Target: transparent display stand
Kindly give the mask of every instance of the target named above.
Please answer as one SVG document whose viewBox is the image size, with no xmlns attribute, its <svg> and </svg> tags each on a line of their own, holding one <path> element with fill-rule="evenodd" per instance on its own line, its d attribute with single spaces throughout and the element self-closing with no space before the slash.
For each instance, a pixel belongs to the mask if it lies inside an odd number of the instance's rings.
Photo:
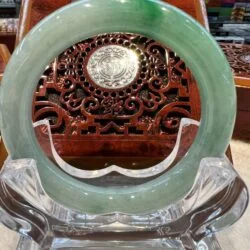
<svg viewBox="0 0 250 250">
<path fill-rule="evenodd" d="M 0 221 L 7 227 L 19 233 L 21 237 L 17 250 L 50 249 L 134 249 L 138 250 L 155 249 L 221 249 L 214 234 L 236 222 L 245 211 L 248 201 L 248 192 L 244 183 L 238 175 L 228 158 L 225 156 L 220 158 L 204 158 L 200 163 L 198 172 L 192 188 L 181 200 L 166 207 L 159 207 L 159 209 L 146 214 L 125 214 L 118 211 L 107 214 L 91 214 L 83 213 L 73 210 L 58 203 L 47 194 L 43 187 L 36 164 L 35 159 L 21 159 L 15 160 L 7 159 L 0 175 Z M 150 169 L 139 170 L 134 172 L 122 170 L 117 165 L 94 175 L 89 174 L 82 181 L 93 185 L 121 187 L 139 185 L 167 172 L 174 167 L 175 163 L 186 154 L 189 146 L 185 142 L 198 131 L 198 122 L 188 119 L 182 119 L 175 148 L 168 158 Z M 74 168 L 62 160 L 53 147 L 52 139 L 47 121 L 42 121 L 35 124 L 36 131 L 44 125 L 48 130 L 48 142 L 52 145 L 50 150 L 54 161 L 65 171 L 71 175 L 75 176 Z M 122 179 L 124 184 L 119 184 Z"/>
</svg>

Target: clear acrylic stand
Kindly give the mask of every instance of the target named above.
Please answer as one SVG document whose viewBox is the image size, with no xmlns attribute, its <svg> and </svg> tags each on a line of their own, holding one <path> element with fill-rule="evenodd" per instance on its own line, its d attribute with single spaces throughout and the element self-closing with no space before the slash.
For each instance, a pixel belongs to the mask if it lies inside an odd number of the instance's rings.
<svg viewBox="0 0 250 250">
<path fill-rule="evenodd" d="M 83 214 L 63 206 L 52 199 L 46 193 L 40 179 L 35 160 L 31 159 L 7 160 L 0 174 L 0 223 L 21 234 L 21 239 L 18 245 L 17 250 L 70 249 L 115 249 L 119 250 L 130 249 L 140 250 L 155 249 L 221 249 L 214 234 L 236 222 L 244 212 L 248 203 L 248 192 L 246 186 L 234 169 L 228 158 L 226 156 L 219 158 L 204 158 L 201 162 L 192 188 L 183 199 L 167 207 L 159 209 L 149 214 L 125 214 L 115 211 L 109 214 Z M 198 128 L 197 122 L 187 119 L 183 119 L 176 145 L 170 159 L 165 160 L 166 165 L 159 171 L 157 175 L 167 172 L 179 158 L 187 152 L 187 148 L 182 148 L 182 142 Z M 108 184 L 112 185 L 120 179 L 126 177 L 117 169 L 116 178 L 108 178 L 109 171 L 96 179 L 92 177 L 87 180 L 93 183 L 101 185 L 112 179 Z M 141 176 L 139 172 L 131 179 L 128 174 L 126 185 L 138 183 L 155 177 L 155 175 L 145 177 L 143 171 Z"/>
</svg>

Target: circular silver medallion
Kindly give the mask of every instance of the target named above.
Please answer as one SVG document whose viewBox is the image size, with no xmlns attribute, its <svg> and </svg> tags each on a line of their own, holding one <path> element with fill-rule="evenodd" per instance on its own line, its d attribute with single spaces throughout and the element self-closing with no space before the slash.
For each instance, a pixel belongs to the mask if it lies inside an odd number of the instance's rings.
<svg viewBox="0 0 250 250">
<path fill-rule="evenodd" d="M 115 89 L 122 88 L 129 85 L 136 77 L 137 73 L 139 69 L 139 61 L 138 57 L 132 50 L 116 45 L 109 45 L 96 50 L 92 55 L 91 55 L 87 64 L 87 70 L 89 75 L 94 82 L 98 85 L 104 88 Z"/>
</svg>

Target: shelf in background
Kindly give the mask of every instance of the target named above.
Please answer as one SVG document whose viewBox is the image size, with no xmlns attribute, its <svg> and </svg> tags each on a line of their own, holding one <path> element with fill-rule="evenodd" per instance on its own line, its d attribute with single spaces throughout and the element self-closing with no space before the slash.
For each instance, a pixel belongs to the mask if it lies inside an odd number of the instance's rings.
<svg viewBox="0 0 250 250">
<path fill-rule="evenodd" d="M 212 24 L 232 24 L 239 25 L 246 24 L 250 24 L 250 21 L 240 21 L 224 20 L 209 20 L 209 23 Z"/>
<path fill-rule="evenodd" d="M 16 8 L 16 4 L 14 0 L 0 0 L 0 9 L 3 8 Z"/>
</svg>

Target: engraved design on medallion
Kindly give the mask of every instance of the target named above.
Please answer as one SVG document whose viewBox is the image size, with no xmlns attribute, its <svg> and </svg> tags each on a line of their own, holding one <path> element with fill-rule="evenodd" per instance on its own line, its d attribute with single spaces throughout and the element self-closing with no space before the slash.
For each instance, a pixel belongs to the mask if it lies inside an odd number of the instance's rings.
<svg viewBox="0 0 250 250">
<path fill-rule="evenodd" d="M 90 57 L 87 66 L 87 70 L 89 75 L 94 82 L 99 86 L 105 88 L 112 89 L 116 89 L 125 87 L 132 83 L 136 77 L 139 69 L 139 61 L 138 57 L 135 52 L 129 49 L 116 45 L 107 45 L 109 46 L 102 47 L 94 52 Z"/>
</svg>

